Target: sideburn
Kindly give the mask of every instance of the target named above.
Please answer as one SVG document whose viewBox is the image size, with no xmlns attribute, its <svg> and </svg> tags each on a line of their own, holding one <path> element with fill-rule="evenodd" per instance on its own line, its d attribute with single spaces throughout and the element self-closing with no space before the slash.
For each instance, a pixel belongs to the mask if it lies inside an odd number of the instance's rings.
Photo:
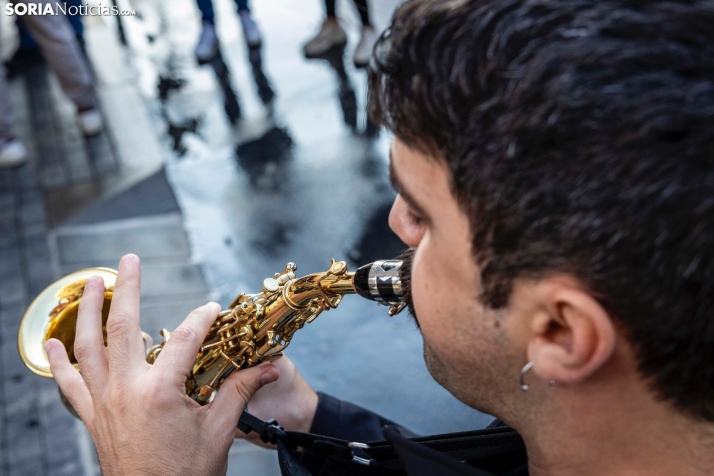
<svg viewBox="0 0 714 476">
<path fill-rule="evenodd" d="M 414 307 L 411 289 L 411 281 L 413 260 L 416 249 L 411 247 L 404 250 L 397 258 L 403 261 L 403 263 L 400 269 L 400 276 L 405 303 L 406 302 L 409 314 L 413 319 L 416 326 L 420 329 L 419 322 Z"/>
</svg>

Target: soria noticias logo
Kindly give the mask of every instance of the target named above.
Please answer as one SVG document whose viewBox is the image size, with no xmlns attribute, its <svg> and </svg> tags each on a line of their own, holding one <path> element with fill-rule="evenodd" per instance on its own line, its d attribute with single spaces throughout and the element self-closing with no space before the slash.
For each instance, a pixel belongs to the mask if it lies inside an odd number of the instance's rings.
<svg viewBox="0 0 714 476">
<path fill-rule="evenodd" d="M 9 16 L 18 15 L 18 16 L 31 15 L 78 15 L 82 16 L 87 15 L 112 16 L 136 16 L 136 10 L 123 10 L 116 6 L 99 4 L 93 5 L 86 4 L 76 5 L 68 5 L 63 2 L 47 3 L 43 2 L 39 3 L 27 2 L 21 3 L 7 3 L 5 7 L 5 14 Z"/>
</svg>

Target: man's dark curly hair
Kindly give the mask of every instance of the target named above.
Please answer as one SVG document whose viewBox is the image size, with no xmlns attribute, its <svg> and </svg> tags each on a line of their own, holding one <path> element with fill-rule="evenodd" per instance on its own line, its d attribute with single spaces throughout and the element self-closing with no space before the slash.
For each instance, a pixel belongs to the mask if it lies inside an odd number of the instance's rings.
<svg viewBox="0 0 714 476">
<path fill-rule="evenodd" d="M 714 421 L 714 1 L 516 0 L 410 0 L 401 6 L 378 44 L 370 68 L 370 113 L 405 143 L 445 163 L 450 170 L 454 195 L 470 219 L 474 254 L 482 274 L 484 303 L 493 308 L 507 307 L 514 279 L 536 279 L 554 273 L 567 273 L 579 279 L 611 314 L 636 349 L 640 370 L 658 396 L 696 419 Z"/>
</svg>

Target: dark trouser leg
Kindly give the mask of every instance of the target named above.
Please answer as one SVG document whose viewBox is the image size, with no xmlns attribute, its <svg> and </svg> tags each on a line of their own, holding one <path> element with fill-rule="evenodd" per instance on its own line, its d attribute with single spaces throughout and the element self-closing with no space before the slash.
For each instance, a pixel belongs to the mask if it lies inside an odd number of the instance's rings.
<svg viewBox="0 0 714 476">
<path fill-rule="evenodd" d="M 201 13 L 202 17 L 202 21 L 213 24 L 214 23 L 215 15 L 212 0 L 196 0 L 197 5 Z"/>
<path fill-rule="evenodd" d="M 325 0 L 325 2 L 326 14 L 328 18 L 332 18 L 336 17 L 336 0 Z"/>
<path fill-rule="evenodd" d="M 19 20 L 20 16 L 16 16 L 16 23 L 18 31 L 19 41 L 19 49 L 26 50 L 34 49 L 38 47 L 37 43 L 35 41 L 23 23 Z"/>
<path fill-rule="evenodd" d="M 72 15 L 68 14 L 67 17 L 74 30 L 75 34 L 78 38 L 83 37 L 84 33 L 84 27 L 82 22 L 81 15 Z M 82 0 L 67 0 L 66 2 L 68 6 L 74 6 L 78 7 L 82 5 Z"/>
<path fill-rule="evenodd" d="M 370 26 L 369 14 L 369 10 L 367 0 L 354 0 L 355 6 L 357 7 L 360 17 L 363 26 Z M 333 5 L 335 1 L 333 0 Z"/>
<path fill-rule="evenodd" d="M 237 8 L 239 12 L 242 11 L 250 11 L 248 4 L 248 0 L 235 0 L 236 2 Z"/>
</svg>

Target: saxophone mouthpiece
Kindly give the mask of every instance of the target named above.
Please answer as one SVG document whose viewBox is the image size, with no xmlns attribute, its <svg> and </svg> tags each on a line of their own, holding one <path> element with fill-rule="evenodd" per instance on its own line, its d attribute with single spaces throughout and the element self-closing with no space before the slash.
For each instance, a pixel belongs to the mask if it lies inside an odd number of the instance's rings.
<svg viewBox="0 0 714 476">
<path fill-rule="evenodd" d="M 390 307 L 389 314 L 394 316 L 398 313 L 405 307 L 404 294 L 400 272 L 402 267 L 403 261 L 399 260 L 379 260 L 361 267 L 356 271 L 353 280 L 353 284 L 357 294 L 365 298 Z"/>
</svg>

